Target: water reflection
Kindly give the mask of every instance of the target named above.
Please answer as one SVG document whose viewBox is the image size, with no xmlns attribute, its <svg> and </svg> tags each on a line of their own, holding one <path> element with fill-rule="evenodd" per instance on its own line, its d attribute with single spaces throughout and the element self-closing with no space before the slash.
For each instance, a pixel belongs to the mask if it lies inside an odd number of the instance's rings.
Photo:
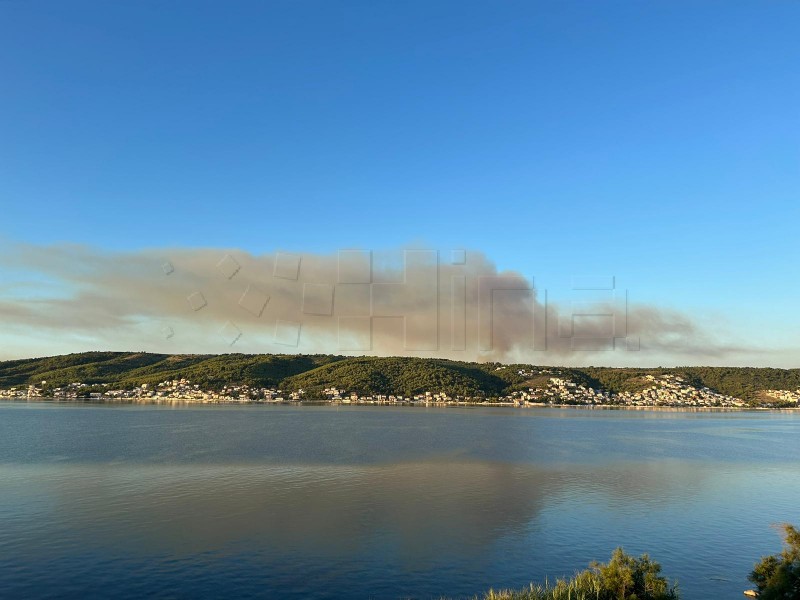
<svg viewBox="0 0 800 600">
<path fill-rule="evenodd" d="M 30 548 L 38 548 L 51 533 L 44 524 L 60 524 L 67 539 L 78 537 L 99 549 L 126 546 L 133 552 L 184 555 L 212 550 L 236 552 L 254 544 L 275 552 L 311 552 L 334 556 L 360 553 L 378 540 L 394 549 L 395 557 L 409 565 L 430 561 L 444 552 L 468 558 L 485 551 L 500 538 L 533 526 L 541 509 L 556 502 L 576 502 L 632 507 L 641 502 L 650 510 L 677 502 L 687 502 L 699 493 L 709 475 L 708 471 L 679 464 L 619 464 L 600 469 L 570 468 L 550 469 L 501 463 L 430 461 L 378 466 L 132 466 L 6 467 L 1 470 L 4 492 L 12 491 L 19 525 L 26 528 L 34 518 L 40 521 L 39 535 L 18 531 Z"/>
<path fill-rule="evenodd" d="M 137 408 L 0 410 L 0 596 L 45 597 L 54 590 L 77 597 L 212 596 L 311 598 L 348 597 L 388 598 L 472 594 L 492 586 L 521 586 L 531 580 L 568 574 L 593 559 L 604 559 L 618 543 L 635 552 L 650 551 L 671 575 L 680 577 L 685 599 L 739 595 L 751 562 L 778 545 L 767 530 L 771 521 L 800 521 L 796 500 L 800 495 L 800 469 L 795 461 L 800 429 L 796 416 L 551 411 L 542 413 L 511 411 L 152 410 Z M 710 555 L 727 555 L 724 566 L 707 560 Z"/>
</svg>

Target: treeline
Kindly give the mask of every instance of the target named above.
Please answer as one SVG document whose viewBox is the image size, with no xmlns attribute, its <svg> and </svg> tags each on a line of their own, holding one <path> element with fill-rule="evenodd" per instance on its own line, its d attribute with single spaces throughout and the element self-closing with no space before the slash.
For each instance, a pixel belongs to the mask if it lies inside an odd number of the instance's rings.
<svg viewBox="0 0 800 600">
<path fill-rule="evenodd" d="M 653 384 L 645 379 L 646 375 L 672 374 L 682 377 L 690 384 L 757 403 L 762 399 L 760 392 L 766 389 L 800 389 L 800 369 L 705 367 L 656 368 L 651 369 L 590 367 L 582 368 L 547 367 L 524 364 L 473 363 L 431 358 L 393 357 L 348 357 L 332 355 L 278 355 L 269 354 L 179 355 L 113 352 L 90 352 L 60 356 L 0 362 L 0 389 L 47 382 L 44 391 L 76 382 L 94 385 L 105 383 L 127 389 L 144 384 L 153 385 L 165 380 L 186 378 L 204 389 L 219 390 L 225 385 L 240 384 L 261 387 L 276 387 L 288 390 L 303 389 L 312 394 L 330 386 L 362 394 L 373 393 L 413 395 L 424 391 L 443 392 L 451 396 L 483 397 L 490 400 L 517 390 L 546 387 L 551 377 L 560 377 L 584 386 L 614 392 L 636 392 Z"/>
<path fill-rule="evenodd" d="M 303 389 L 312 394 L 328 387 L 363 393 L 393 393 L 411 396 L 426 391 L 445 392 L 452 396 L 498 397 L 509 387 L 510 382 L 485 365 L 437 359 L 428 359 L 404 357 L 359 357 L 334 362 L 288 378 L 282 383 L 288 390 Z"/>
<path fill-rule="evenodd" d="M 33 384 L 39 386 L 46 380 L 45 390 L 65 386 L 76 381 L 90 385 L 108 383 L 123 389 L 128 389 L 144 384 L 154 385 L 165 380 L 187 379 L 205 389 L 218 390 L 226 385 L 241 384 L 263 387 L 276 387 L 289 377 L 344 358 L 339 356 L 321 355 L 252 355 L 236 354 L 214 355 L 175 355 L 144 353 L 102 352 L 88 352 L 78 354 L 0 362 L 0 388 L 5 389 L 16 386 Z"/>
</svg>

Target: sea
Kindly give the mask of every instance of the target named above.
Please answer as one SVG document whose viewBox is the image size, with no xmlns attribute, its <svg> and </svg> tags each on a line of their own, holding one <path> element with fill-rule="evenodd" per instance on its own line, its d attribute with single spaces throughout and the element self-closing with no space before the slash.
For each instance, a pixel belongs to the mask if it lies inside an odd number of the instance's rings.
<svg viewBox="0 0 800 600">
<path fill-rule="evenodd" d="M 135 405 L 36 401 L 0 403 L 0 598 L 154 598 L 407 599 L 472 598 L 489 590 L 519 588 L 572 575 L 595 561 L 606 561 L 617 546 L 636 556 L 647 552 L 687 600 L 741 598 L 754 562 L 781 549 L 780 523 L 800 524 L 800 413 L 788 411 L 724 411 L 272 405 Z"/>
</svg>

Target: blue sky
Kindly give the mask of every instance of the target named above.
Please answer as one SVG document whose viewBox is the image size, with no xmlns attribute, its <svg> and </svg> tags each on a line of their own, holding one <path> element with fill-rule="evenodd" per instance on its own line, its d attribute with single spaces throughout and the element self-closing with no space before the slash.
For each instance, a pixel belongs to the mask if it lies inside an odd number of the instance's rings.
<svg viewBox="0 0 800 600">
<path fill-rule="evenodd" d="M 383 249 L 419 244 L 444 249 L 465 247 L 477 249 L 503 269 L 515 270 L 558 291 L 576 274 L 613 274 L 634 299 L 722 322 L 737 339 L 770 348 L 797 347 L 798 235 L 800 184 L 800 43 L 797 36 L 798 2 L 243 2 L 55 2 L 0 1 L 0 235 L 8 253 L 14 244 L 86 243 L 99 251 L 128 253 L 150 248 L 238 248 L 255 255 L 279 250 L 328 254 L 344 247 Z M 43 277 L 6 259 L 6 281 Z M 800 353 L 790 349 L 778 362 L 800 362 Z"/>
</svg>

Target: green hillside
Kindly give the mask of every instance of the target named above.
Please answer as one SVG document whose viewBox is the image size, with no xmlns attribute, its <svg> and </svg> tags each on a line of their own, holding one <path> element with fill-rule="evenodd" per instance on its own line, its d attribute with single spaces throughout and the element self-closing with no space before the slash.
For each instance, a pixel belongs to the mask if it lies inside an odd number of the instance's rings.
<svg viewBox="0 0 800 600">
<path fill-rule="evenodd" d="M 522 364 L 472 363 L 430 358 L 395 357 L 347 357 L 331 355 L 255 355 L 235 354 L 213 355 L 176 355 L 116 352 L 89 352 L 59 356 L 0 362 L 0 389 L 46 382 L 45 390 L 75 382 L 92 385 L 107 383 L 119 388 L 131 388 L 146 383 L 152 385 L 165 380 L 185 378 L 205 389 L 218 390 L 229 384 L 244 384 L 260 387 L 278 387 L 288 390 L 304 389 L 312 395 L 327 387 L 362 393 L 392 393 L 411 395 L 426 391 L 446 393 L 451 396 L 496 397 L 518 390 L 546 387 L 551 377 L 559 377 L 585 386 L 612 392 L 639 391 L 648 385 L 644 375 L 674 374 L 684 378 L 688 383 L 747 400 L 758 401 L 760 390 L 771 389 L 797 390 L 800 386 L 800 369 L 701 367 L 657 368 L 653 369 L 589 367 L 585 368 L 541 367 Z"/>
<path fill-rule="evenodd" d="M 74 382 L 92 384 L 109 383 L 122 388 L 129 388 L 146 383 L 151 385 L 166 380 L 186 378 L 206 389 L 218 390 L 227 384 L 237 383 L 266 387 L 277 386 L 286 378 L 344 358 L 330 355 L 249 355 L 237 354 L 215 355 L 172 355 L 141 353 L 90 352 L 63 356 L 0 362 L 0 389 L 46 381 L 48 388 L 59 387 Z"/>
<path fill-rule="evenodd" d="M 484 365 L 436 359 L 388 357 L 358 357 L 335 362 L 288 378 L 281 384 L 289 390 L 302 388 L 311 393 L 320 391 L 327 386 L 367 393 L 397 393 L 411 395 L 427 391 L 436 392 L 444 391 L 451 395 L 472 396 L 499 396 L 508 386 L 508 382 L 486 369 Z"/>
</svg>

